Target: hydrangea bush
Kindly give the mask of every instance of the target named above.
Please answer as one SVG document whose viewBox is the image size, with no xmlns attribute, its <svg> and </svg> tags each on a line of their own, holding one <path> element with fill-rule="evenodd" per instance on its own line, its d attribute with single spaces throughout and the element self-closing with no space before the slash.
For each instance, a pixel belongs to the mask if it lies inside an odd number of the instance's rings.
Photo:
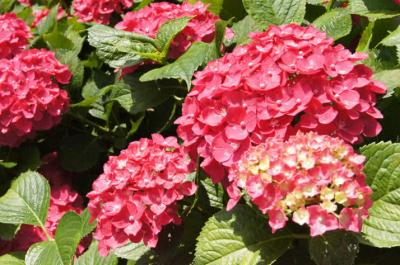
<svg viewBox="0 0 400 265">
<path fill-rule="evenodd" d="M 0 0 L 0 264 L 53 265 L 107 265 L 130 264 L 185 265 L 255 265 L 262 264 L 295 265 L 341 265 L 390 264 L 399 259 L 400 233 L 398 226 L 400 219 L 400 153 L 398 117 L 400 109 L 400 3 L 395 0 L 78 0 Z"/>
</svg>

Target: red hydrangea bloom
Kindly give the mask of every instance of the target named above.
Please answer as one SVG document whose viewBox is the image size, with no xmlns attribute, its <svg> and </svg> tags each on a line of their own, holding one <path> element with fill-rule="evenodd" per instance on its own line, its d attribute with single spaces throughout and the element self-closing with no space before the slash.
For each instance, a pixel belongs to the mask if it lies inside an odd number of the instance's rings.
<svg viewBox="0 0 400 265">
<path fill-rule="evenodd" d="M 51 9 L 45 8 L 39 10 L 33 11 L 34 21 L 32 22 L 32 26 L 33 28 L 37 27 L 42 20 L 49 14 L 50 10 Z M 57 20 L 59 20 L 65 16 L 66 15 L 65 10 L 61 7 L 59 7 L 57 13 Z"/>
<path fill-rule="evenodd" d="M 72 4 L 73 8 L 75 12 L 74 15 L 78 17 L 79 21 L 84 22 L 95 22 L 103 24 L 108 24 L 111 16 L 113 12 L 121 13 L 124 9 L 132 7 L 132 0 L 74 0 Z"/>
<path fill-rule="evenodd" d="M 18 0 L 19 3 L 29 6 L 31 5 L 31 1 L 29 0 Z"/>
<path fill-rule="evenodd" d="M 28 27 L 23 20 L 19 19 L 14 13 L 7 13 L 0 16 L 0 59 L 6 58 L 10 58 L 17 54 L 27 47 L 28 43 L 28 39 L 32 36 Z"/>
<path fill-rule="evenodd" d="M 72 189 L 69 182 L 69 175 L 65 172 L 61 170 L 56 161 L 56 152 L 43 157 L 44 166 L 40 167 L 40 173 L 44 175 L 49 181 L 51 189 L 50 204 L 47 218 L 44 225 L 50 236 L 54 237 L 58 223 L 63 215 L 69 211 L 73 211 L 79 214 L 83 211 L 83 199 L 77 192 Z M 8 241 L 0 240 L 0 255 L 10 252 L 21 251 L 27 251 L 32 244 L 47 240 L 46 236 L 41 228 L 30 225 L 22 225 L 12 241 Z M 81 255 L 87 246 L 86 242 L 79 244 L 77 253 Z"/>
<path fill-rule="evenodd" d="M 269 214 L 269 223 L 273 232 L 285 226 L 289 216 L 295 222 L 301 225 L 306 224 L 310 226 L 311 237 L 320 235 L 330 230 L 343 229 L 356 232 L 361 232 L 362 220 L 368 216 L 368 209 L 372 203 L 371 197 L 372 191 L 365 183 L 365 176 L 363 172 L 364 157 L 355 153 L 352 147 L 339 138 L 334 138 L 326 135 L 322 136 L 312 132 L 306 133 L 300 132 L 286 140 L 272 139 L 249 149 L 236 164 L 230 168 L 229 179 L 231 183 L 227 189 L 230 199 L 227 208 L 232 209 L 240 198 L 242 189 L 249 195 L 253 203 L 265 214 Z"/>
<path fill-rule="evenodd" d="M 161 228 L 169 223 L 180 224 L 180 218 L 177 212 L 178 208 L 177 201 L 193 194 L 197 188 L 193 181 L 186 181 L 187 175 L 194 171 L 194 165 L 177 142 L 175 137 L 164 138 L 158 134 L 153 134 L 151 140 L 142 138 L 138 141 L 133 142 L 117 156 L 112 156 L 104 166 L 104 172 L 93 184 L 93 190 L 87 196 L 90 200 L 88 207 L 93 219 L 97 219 L 97 228 L 93 237 L 99 241 L 99 250 L 101 255 L 107 255 L 108 251 L 124 244 L 129 240 L 136 243 L 143 240 L 145 244 L 155 248 Z"/>
<path fill-rule="evenodd" d="M 398 5 L 400 5 L 400 0 L 393 0 L 394 3 Z"/>
<path fill-rule="evenodd" d="M 55 57 L 54 52 L 43 50 L 32 49 L 24 51 L 17 55 L 12 60 L 0 59 L 0 145 L 15 147 L 27 138 L 32 137 L 36 131 L 46 130 L 59 123 L 62 114 L 68 110 L 69 99 L 66 91 L 59 88 L 58 83 L 67 84 L 71 77 L 71 73 L 66 66 L 59 63 Z"/>
<path fill-rule="evenodd" d="M 179 124 L 178 133 L 193 156 L 199 155 L 204 158 L 202 166 L 215 182 L 221 181 L 225 175 L 225 170 L 235 163 L 249 146 L 259 144 L 272 137 L 284 139 L 298 131 L 315 131 L 321 134 L 326 134 L 340 137 L 351 143 L 360 142 L 363 138 L 376 136 L 382 129 L 377 120 L 383 116 L 375 106 L 377 94 L 385 94 L 386 89 L 382 83 L 372 80 L 372 71 L 364 65 L 355 63 L 366 57 L 359 53 L 352 54 L 341 45 L 333 46 L 333 40 L 312 26 L 304 27 L 293 24 L 279 26 L 272 26 L 265 32 L 251 34 L 252 40 L 249 44 L 237 47 L 234 51 L 215 61 L 209 63 L 205 69 L 195 74 L 194 87 L 184 101 L 182 115 L 175 123 Z"/>
<path fill-rule="evenodd" d="M 137 11 L 127 13 L 121 22 L 116 25 L 117 29 L 133 32 L 154 38 L 161 25 L 172 19 L 175 19 L 183 17 L 193 17 L 184 29 L 174 40 L 171 46 L 169 53 L 169 58 L 176 58 L 186 51 L 193 42 L 200 41 L 209 43 L 214 39 L 215 31 L 215 24 L 219 19 L 218 17 L 207 10 L 207 6 L 201 2 L 198 2 L 194 4 L 184 3 L 179 5 L 166 2 L 160 2 L 158 3 L 154 3 Z M 227 35 L 231 34 L 230 30 Z"/>
</svg>

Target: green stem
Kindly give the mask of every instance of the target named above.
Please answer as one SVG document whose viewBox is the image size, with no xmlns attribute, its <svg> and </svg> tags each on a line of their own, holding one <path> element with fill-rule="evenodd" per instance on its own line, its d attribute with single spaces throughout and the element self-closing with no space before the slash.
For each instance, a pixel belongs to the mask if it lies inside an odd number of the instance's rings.
<svg viewBox="0 0 400 265">
<path fill-rule="evenodd" d="M 327 8 L 327 11 L 330 11 L 335 2 L 335 0 L 330 0 L 326 8 Z"/>
<path fill-rule="evenodd" d="M 68 112 L 67 114 L 74 118 L 79 120 L 92 126 L 99 129 L 104 132 L 109 132 L 109 129 L 105 127 L 101 126 L 78 114 L 76 114 L 72 112 Z"/>
</svg>

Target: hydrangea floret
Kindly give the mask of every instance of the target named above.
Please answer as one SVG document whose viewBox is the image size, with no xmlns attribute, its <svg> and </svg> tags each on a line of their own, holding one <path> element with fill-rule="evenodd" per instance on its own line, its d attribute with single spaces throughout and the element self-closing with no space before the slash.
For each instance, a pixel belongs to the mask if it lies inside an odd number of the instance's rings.
<svg viewBox="0 0 400 265">
<path fill-rule="evenodd" d="M 164 226 L 171 223 L 179 224 L 181 220 L 178 214 L 178 208 L 177 201 L 193 194 L 197 188 L 194 182 L 187 180 L 188 175 L 194 171 L 194 164 L 180 146 L 174 136 L 165 138 L 158 134 L 153 134 L 151 139 L 142 138 L 129 144 L 128 148 L 124 150 L 117 156 L 111 156 L 104 166 L 104 172 L 93 184 L 93 189 L 87 196 L 90 200 L 88 206 L 92 218 L 98 221 L 96 230 L 93 237 L 99 241 L 99 250 L 102 255 L 107 255 L 110 249 L 114 249 L 124 244 L 128 241 L 135 242 L 143 241 L 147 246 L 155 247 L 158 240 L 158 235 Z"/>
<path fill-rule="evenodd" d="M 74 11 L 74 15 L 82 22 L 94 22 L 102 24 L 109 24 L 111 16 L 114 12 L 121 13 L 124 9 L 131 8 L 133 0 L 74 0 L 72 4 Z"/>
<path fill-rule="evenodd" d="M 28 39 L 32 36 L 28 27 L 25 22 L 17 17 L 15 13 L 7 13 L 0 16 L 0 59 L 11 58 L 25 49 L 28 45 Z"/>
<path fill-rule="evenodd" d="M 376 107 L 377 96 L 386 92 L 385 85 L 372 79 L 373 71 L 363 64 L 356 64 L 366 57 L 361 53 L 352 53 L 341 45 L 334 46 L 333 40 L 312 26 L 304 27 L 293 24 L 279 26 L 272 26 L 264 33 L 251 33 L 251 43 L 236 48 L 230 53 L 219 59 L 209 63 L 205 69 L 195 74 L 194 87 L 185 99 L 181 117 L 177 119 L 179 137 L 184 140 L 184 144 L 193 157 L 200 156 L 204 159 L 201 165 L 216 183 L 225 179 L 227 169 L 238 161 L 241 156 L 250 146 L 262 143 L 269 138 L 285 139 L 299 131 L 310 131 L 339 137 L 350 143 L 359 143 L 366 137 L 377 136 L 382 129 L 377 120 L 383 117 Z"/>
<path fill-rule="evenodd" d="M 306 224 L 310 227 L 310 236 L 317 236 L 331 230 L 342 229 L 357 232 L 361 231 L 362 222 L 368 215 L 368 210 L 372 203 L 371 197 L 372 191 L 370 187 L 365 184 L 365 177 L 363 170 L 364 157 L 355 153 L 352 147 L 341 139 L 325 135 L 319 135 L 313 132 L 305 133 L 300 132 L 285 141 L 277 139 L 271 139 L 246 151 L 238 163 L 232 166 L 229 172 L 230 185 L 227 189 L 230 199 L 227 206 L 228 210 L 232 209 L 241 197 L 243 191 L 250 197 L 252 202 L 265 214 L 269 215 L 269 224 L 273 232 L 284 227 L 289 219 L 301 225 Z"/>
<path fill-rule="evenodd" d="M 67 92 L 59 87 L 59 84 L 67 84 L 72 76 L 67 66 L 66 66 L 57 61 L 53 51 L 33 49 L 23 51 L 10 60 L 4 59 L 0 60 L 0 145 L 15 147 L 26 139 L 34 136 L 35 132 L 49 129 L 60 122 L 62 114 L 68 110 L 69 100 Z"/>
</svg>

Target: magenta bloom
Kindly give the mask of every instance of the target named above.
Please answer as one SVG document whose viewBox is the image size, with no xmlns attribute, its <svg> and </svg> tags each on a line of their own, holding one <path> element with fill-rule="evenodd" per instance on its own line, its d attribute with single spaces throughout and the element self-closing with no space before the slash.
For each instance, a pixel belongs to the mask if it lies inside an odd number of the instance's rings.
<svg viewBox="0 0 400 265">
<path fill-rule="evenodd" d="M 334 46 L 333 40 L 313 27 L 303 27 L 293 24 L 280 26 L 272 26 L 265 32 L 252 34 L 250 44 L 237 47 L 234 51 L 215 61 L 209 63 L 205 69 L 195 74 L 194 87 L 183 103 L 182 116 L 174 122 L 179 125 L 178 134 L 193 157 L 200 156 L 204 159 L 201 165 L 212 178 L 214 182 L 221 182 L 226 175 L 226 169 L 236 163 L 249 146 L 265 142 L 269 138 L 285 139 L 299 131 L 311 131 L 339 137 L 350 143 L 362 142 L 363 138 L 376 136 L 382 130 L 377 120 L 383 117 L 376 107 L 376 99 L 379 94 L 383 94 L 387 91 L 382 83 L 372 80 L 372 71 L 364 65 L 355 63 L 366 57 L 358 52 L 354 54 L 340 45 Z"/>
<path fill-rule="evenodd" d="M 108 24 L 111 16 L 113 12 L 122 13 L 123 9 L 131 8 L 133 0 L 74 0 L 72 4 L 74 11 L 74 15 L 78 17 L 79 21 L 84 22 L 94 22 L 102 24 Z"/>
<path fill-rule="evenodd" d="M 38 26 L 43 19 L 47 17 L 51 9 L 45 8 L 39 10 L 33 11 L 34 20 L 32 23 L 32 28 L 34 28 Z M 65 16 L 66 16 L 65 10 L 60 6 L 58 9 L 57 16 L 57 20 L 59 20 Z"/>
<path fill-rule="evenodd" d="M 169 58 L 176 58 L 186 51 L 193 42 L 200 41 L 209 43 L 214 39 L 215 31 L 215 24 L 219 19 L 217 16 L 207 11 L 207 6 L 201 2 L 192 5 L 186 2 L 179 5 L 166 2 L 162 2 L 158 3 L 154 3 L 144 8 L 137 11 L 127 13 L 121 22 L 116 25 L 116 28 L 119 29 L 145 35 L 154 38 L 160 26 L 170 20 L 185 17 L 193 17 L 182 32 L 174 39 L 169 54 Z"/>
<path fill-rule="evenodd" d="M 269 215 L 269 223 L 273 232 L 284 227 L 290 217 L 295 222 L 301 225 L 309 224 L 311 236 L 317 236 L 331 230 L 342 229 L 357 232 L 361 231 L 362 220 L 368 216 L 368 210 L 372 203 L 370 196 L 373 190 L 365 184 L 365 176 L 363 172 L 364 157 L 355 153 L 352 147 L 341 139 L 309 132 L 305 134 L 300 132 L 285 141 L 277 139 L 271 139 L 248 150 L 237 163 L 231 167 L 229 175 L 230 184 L 227 189 L 230 199 L 227 208 L 229 210 L 234 207 L 241 197 L 241 190 L 245 191 L 250 197 L 253 203 L 265 214 Z"/>
<path fill-rule="evenodd" d="M 23 50 L 28 46 L 28 39 L 32 36 L 28 27 L 23 20 L 19 19 L 14 13 L 7 13 L 3 15 L 0 15 L 0 59 L 7 58 L 11 58 L 15 55 L 19 53 Z"/>
<path fill-rule="evenodd" d="M 99 250 L 102 255 L 107 255 L 108 251 L 124 244 L 128 241 L 138 242 L 143 240 L 145 244 L 151 247 L 156 247 L 159 233 L 165 225 L 171 223 L 180 224 L 180 218 L 177 212 L 178 208 L 177 201 L 193 194 L 197 188 L 194 182 L 186 180 L 187 176 L 194 171 L 194 166 L 188 156 L 178 144 L 175 137 L 164 138 L 158 134 L 153 134 L 151 140 L 142 138 L 138 141 L 133 142 L 117 156 L 112 156 L 104 166 L 104 172 L 93 184 L 93 190 L 87 196 L 90 200 L 88 207 L 93 219 L 98 219 L 97 228 L 93 237 L 99 241 Z"/>
<path fill-rule="evenodd" d="M 59 87 L 58 83 L 67 84 L 71 77 L 71 73 L 66 66 L 59 63 L 55 57 L 54 52 L 43 50 L 32 49 L 24 51 L 17 55 L 12 60 L 0 59 L 0 145 L 13 147 L 17 146 L 26 139 L 34 136 L 35 132 L 49 129 L 60 122 L 62 114 L 68 110 L 69 100 L 67 92 Z"/>
</svg>

